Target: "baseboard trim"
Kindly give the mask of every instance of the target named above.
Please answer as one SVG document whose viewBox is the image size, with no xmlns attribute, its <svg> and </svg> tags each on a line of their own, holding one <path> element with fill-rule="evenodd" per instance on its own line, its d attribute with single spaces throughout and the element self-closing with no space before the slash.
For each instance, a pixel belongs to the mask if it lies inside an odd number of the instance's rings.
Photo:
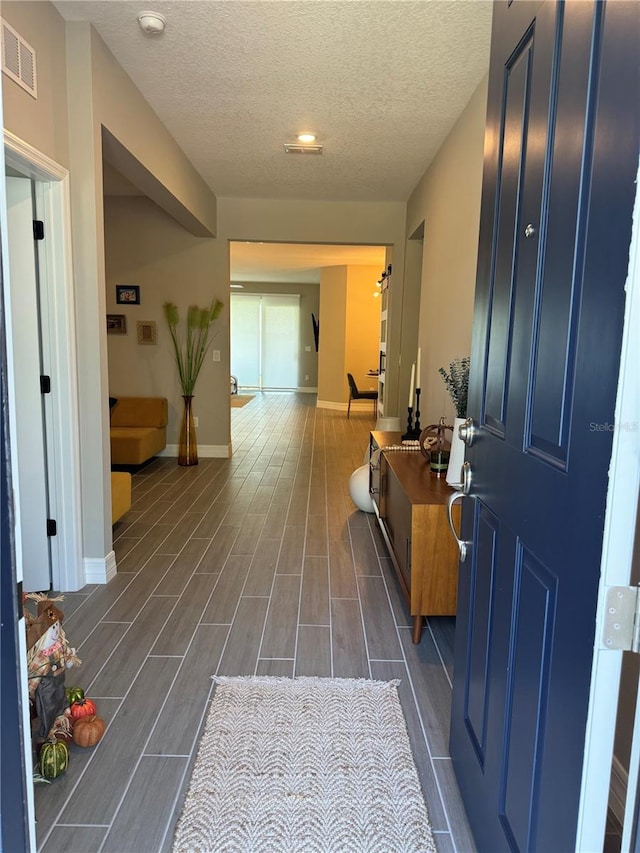
<svg viewBox="0 0 640 853">
<path fill-rule="evenodd" d="M 83 562 L 84 566 L 85 584 L 106 584 L 116 576 L 117 572 L 117 568 L 115 552 L 112 550 L 103 558 L 84 558 Z"/>
<path fill-rule="evenodd" d="M 613 756 L 609 796 L 609 806 L 621 826 L 624 824 L 624 815 L 628 783 L 628 773 L 623 766 L 617 757 Z"/>
<path fill-rule="evenodd" d="M 231 444 L 223 445 L 199 445 L 197 449 L 199 458 L 230 458 L 231 454 Z M 179 445 L 167 445 L 163 451 L 158 455 L 162 457 L 178 457 L 179 453 Z"/>
<path fill-rule="evenodd" d="M 341 403 L 329 401 L 318 400 L 316 404 L 317 408 L 339 411 L 347 412 L 348 408 L 348 403 Z M 351 404 L 351 411 L 363 411 L 368 409 L 369 411 L 373 412 L 372 401 L 368 400 L 364 401 L 360 400 L 358 401 L 354 400 Z"/>
<path fill-rule="evenodd" d="M 309 393 L 316 394 L 317 392 L 317 387 L 299 387 L 295 390 L 299 393 Z"/>
</svg>

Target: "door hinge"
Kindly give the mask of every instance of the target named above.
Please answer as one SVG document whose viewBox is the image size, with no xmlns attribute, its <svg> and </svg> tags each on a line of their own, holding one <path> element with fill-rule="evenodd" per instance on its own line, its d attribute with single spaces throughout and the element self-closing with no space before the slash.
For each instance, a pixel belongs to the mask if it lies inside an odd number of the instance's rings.
<svg viewBox="0 0 640 853">
<path fill-rule="evenodd" d="M 603 643 L 605 648 L 636 652 L 640 652 L 640 595 L 638 586 L 617 586 L 608 588 L 606 598 L 606 609 L 603 632 Z"/>
<path fill-rule="evenodd" d="M 44 222 L 40 220 L 33 220 L 33 234 L 34 240 L 43 240 L 45 236 L 44 231 Z"/>
<path fill-rule="evenodd" d="M 42 394 L 47 394 L 51 392 L 51 380 L 50 376 L 46 375 L 40 375 L 40 390 Z"/>
<path fill-rule="evenodd" d="M 52 537 L 57 535 L 57 524 L 56 520 L 52 519 L 47 519 L 47 526 L 46 524 L 47 532 L 47 536 Z"/>
</svg>

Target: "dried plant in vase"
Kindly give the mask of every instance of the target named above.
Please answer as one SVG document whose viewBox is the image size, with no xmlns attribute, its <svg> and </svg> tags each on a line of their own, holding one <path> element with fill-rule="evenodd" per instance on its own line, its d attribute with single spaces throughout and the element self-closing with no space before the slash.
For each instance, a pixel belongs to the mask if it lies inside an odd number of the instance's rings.
<svg viewBox="0 0 640 853">
<path fill-rule="evenodd" d="M 460 488 L 462 481 L 462 468 L 465 453 L 464 444 L 459 435 L 460 427 L 466 417 L 467 409 L 470 363 L 470 356 L 456 358 L 450 363 L 448 373 L 443 367 L 439 368 L 439 372 L 442 376 L 456 411 L 456 418 L 454 422 L 449 461 L 446 477 L 447 483 L 454 488 Z"/>
<path fill-rule="evenodd" d="M 180 323 L 178 307 L 173 303 L 165 302 L 163 308 L 173 346 L 173 353 L 178 373 L 185 405 L 180 440 L 178 463 L 182 465 L 198 465 L 197 447 L 192 412 L 192 400 L 196 383 L 206 355 L 212 342 L 210 335 L 211 327 L 222 311 L 224 303 L 215 298 L 207 309 L 192 305 L 188 308 L 186 322 L 186 332 L 183 337 L 179 328 Z"/>
<path fill-rule="evenodd" d="M 442 367 L 439 368 L 439 372 L 443 379 L 452 401 L 455 409 L 457 418 L 466 418 L 469 379 L 470 361 L 469 355 L 464 357 L 457 357 L 450 363 L 448 372 Z"/>
</svg>

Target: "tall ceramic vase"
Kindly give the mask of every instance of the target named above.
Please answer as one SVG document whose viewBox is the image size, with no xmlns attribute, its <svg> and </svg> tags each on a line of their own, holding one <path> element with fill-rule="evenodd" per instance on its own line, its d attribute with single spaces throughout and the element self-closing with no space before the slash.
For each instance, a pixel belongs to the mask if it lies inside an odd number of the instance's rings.
<svg viewBox="0 0 640 853">
<path fill-rule="evenodd" d="M 178 464 L 184 466 L 198 465 L 198 458 L 196 434 L 193 418 L 192 409 L 193 396 L 183 396 L 184 404 L 184 410 L 180 436 Z"/>
<path fill-rule="evenodd" d="M 449 465 L 447 471 L 446 480 L 448 484 L 455 488 L 461 486 L 461 469 L 464 462 L 465 450 L 465 445 L 458 433 L 459 426 L 465 422 L 465 419 L 456 417 L 454 420 Z"/>
</svg>

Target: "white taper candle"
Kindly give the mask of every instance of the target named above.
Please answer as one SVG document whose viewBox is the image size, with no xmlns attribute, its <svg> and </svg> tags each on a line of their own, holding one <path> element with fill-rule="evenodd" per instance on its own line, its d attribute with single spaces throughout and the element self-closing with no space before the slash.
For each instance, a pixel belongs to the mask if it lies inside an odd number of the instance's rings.
<svg viewBox="0 0 640 853">
<path fill-rule="evenodd" d="M 412 364 L 410 383 L 408 403 L 408 407 L 412 408 L 413 406 L 414 389 L 415 377 L 415 363 Z"/>
<path fill-rule="evenodd" d="M 421 389 L 421 349 L 422 348 L 418 347 L 417 355 L 416 378 L 416 388 Z"/>
</svg>

